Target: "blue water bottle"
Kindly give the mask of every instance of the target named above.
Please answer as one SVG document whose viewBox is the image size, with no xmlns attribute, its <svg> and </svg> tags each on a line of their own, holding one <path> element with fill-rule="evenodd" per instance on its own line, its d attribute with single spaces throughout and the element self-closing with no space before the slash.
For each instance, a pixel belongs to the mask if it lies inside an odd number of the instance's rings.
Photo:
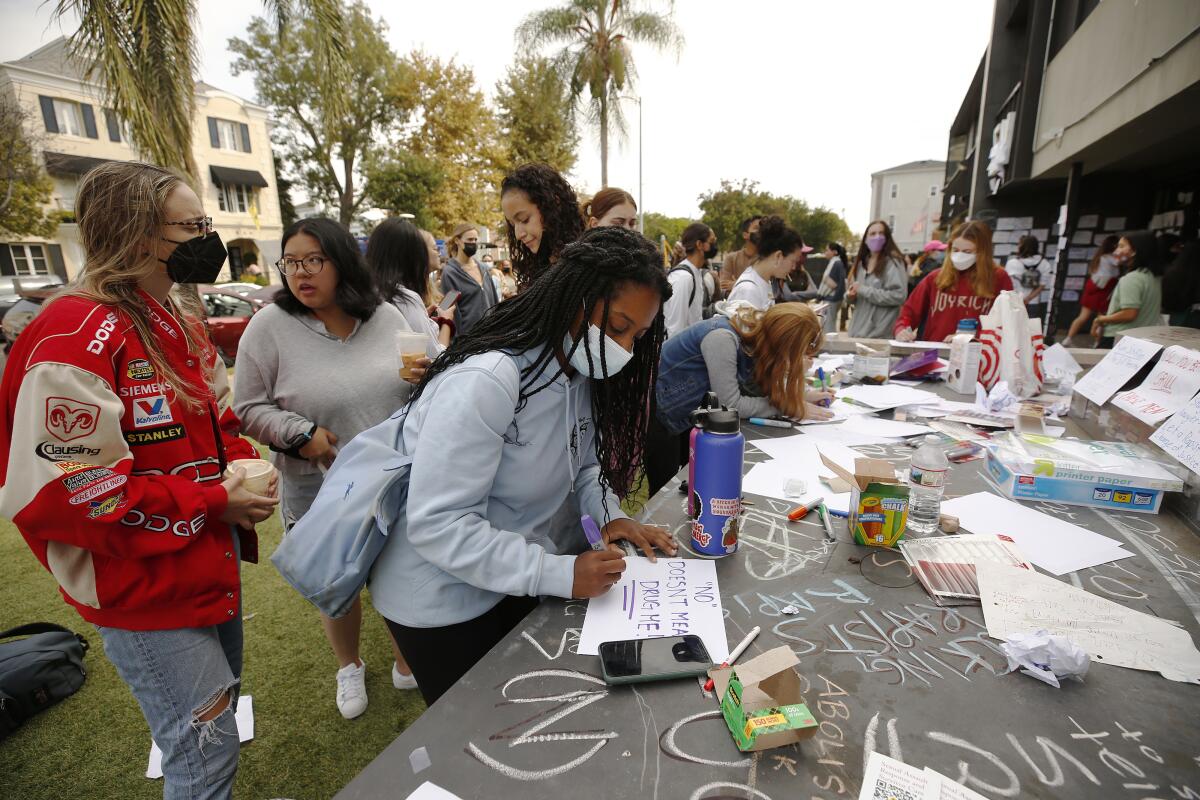
<svg viewBox="0 0 1200 800">
<path fill-rule="evenodd" d="M 691 414 L 693 425 L 689 464 L 689 513 L 692 520 L 692 550 L 700 555 L 714 557 L 729 555 L 737 551 L 741 508 L 742 472 L 745 440 L 741 433 L 738 413 L 721 406 L 698 409 Z"/>
</svg>

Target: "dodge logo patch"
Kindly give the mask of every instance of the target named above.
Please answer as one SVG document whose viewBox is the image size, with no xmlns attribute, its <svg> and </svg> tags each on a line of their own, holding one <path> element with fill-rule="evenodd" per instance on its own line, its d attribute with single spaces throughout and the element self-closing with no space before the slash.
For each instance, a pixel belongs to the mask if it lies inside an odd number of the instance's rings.
<svg viewBox="0 0 1200 800">
<path fill-rule="evenodd" d="M 68 442 L 87 436 L 95 431 L 100 411 L 99 406 L 62 397 L 49 397 L 46 401 L 46 410 L 45 429 L 59 441 Z"/>
</svg>

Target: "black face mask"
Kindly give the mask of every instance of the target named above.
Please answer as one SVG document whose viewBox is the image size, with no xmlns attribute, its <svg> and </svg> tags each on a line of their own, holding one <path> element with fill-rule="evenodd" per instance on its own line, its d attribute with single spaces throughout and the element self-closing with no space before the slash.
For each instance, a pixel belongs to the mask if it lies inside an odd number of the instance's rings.
<svg viewBox="0 0 1200 800">
<path fill-rule="evenodd" d="M 196 237 L 180 243 L 165 262 L 168 276 L 174 283 L 211 283 L 217 278 L 228 254 L 218 234 L 214 231 L 204 236 Z"/>
<path fill-rule="evenodd" d="M 716 243 L 707 248 L 704 252 L 706 259 L 714 259 L 718 253 L 718 247 Z"/>
<path fill-rule="evenodd" d="M 469 258 L 474 256 L 477 251 L 478 247 L 476 243 L 463 243 L 463 252 L 465 256 Z"/>
</svg>

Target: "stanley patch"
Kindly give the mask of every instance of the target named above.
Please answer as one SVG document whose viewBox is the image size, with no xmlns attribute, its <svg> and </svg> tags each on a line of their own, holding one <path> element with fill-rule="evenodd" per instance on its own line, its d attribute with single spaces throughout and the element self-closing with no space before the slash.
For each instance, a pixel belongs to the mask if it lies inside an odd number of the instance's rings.
<svg viewBox="0 0 1200 800">
<path fill-rule="evenodd" d="M 124 435 L 127 442 L 130 446 L 148 445 L 185 438 L 184 426 L 176 424 L 141 430 L 124 431 Z"/>
</svg>

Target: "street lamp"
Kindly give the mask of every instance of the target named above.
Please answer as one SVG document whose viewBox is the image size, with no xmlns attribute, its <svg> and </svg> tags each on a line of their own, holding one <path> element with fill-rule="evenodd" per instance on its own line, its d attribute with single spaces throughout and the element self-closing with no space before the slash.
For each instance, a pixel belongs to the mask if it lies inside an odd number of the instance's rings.
<svg viewBox="0 0 1200 800">
<path fill-rule="evenodd" d="M 636 97 L 632 96 L 619 96 L 623 100 L 631 100 L 637 103 L 639 108 L 638 119 L 638 154 L 639 158 L 638 167 L 639 172 L 638 177 L 638 225 L 640 233 L 644 233 L 644 219 L 645 209 L 643 203 L 642 154 L 643 156 L 642 137 L 642 100 L 640 96 Z"/>
</svg>

